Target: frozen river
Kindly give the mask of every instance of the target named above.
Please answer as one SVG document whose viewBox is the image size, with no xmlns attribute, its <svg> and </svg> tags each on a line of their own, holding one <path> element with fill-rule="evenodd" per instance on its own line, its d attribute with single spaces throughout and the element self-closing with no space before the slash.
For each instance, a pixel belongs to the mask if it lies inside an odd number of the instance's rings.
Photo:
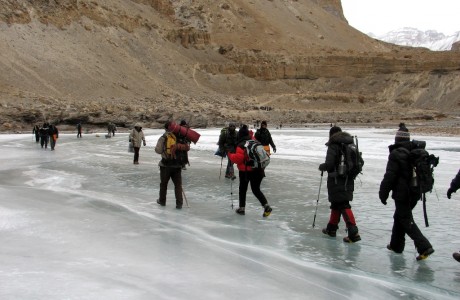
<svg viewBox="0 0 460 300">
<path fill-rule="evenodd" d="M 455 137 L 411 136 L 427 142 L 427 150 L 440 157 L 440 164 L 435 171 L 435 189 L 428 197 L 427 210 L 431 227 L 424 226 L 421 204 L 414 209 L 414 219 L 437 251 L 425 261 L 415 261 L 416 252 L 411 241 L 407 237 L 405 253 L 398 255 L 385 249 L 390 238 L 394 205 L 391 199 L 385 207 L 378 200 L 378 189 L 385 170 L 389 144 L 393 143 L 395 131 L 379 129 L 344 129 L 359 137 L 359 145 L 365 160 L 363 174 L 355 182 L 355 197 L 352 204 L 362 240 L 355 244 L 344 244 L 341 238 L 346 235 L 342 219 L 337 238 L 326 237 L 321 231 L 328 221 L 329 215 L 325 177 L 322 183 L 315 228 L 312 227 L 320 180 L 318 166 L 325 158 L 328 128 L 271 130 L 278 152 L 273 155 L 261 188 L 273 209 L 271 216 L 262 219 L 262 207 L 248 190 L 246 216 L 237 215 L 232 209 L 238 206 L 238 179 L 233 182 L 223 177 L 219 179 L 221 160 L 214 154 L 220 129 L 196 130 L 203 136 L 189 153 L 191 165 L 183 172 L 184 190 L 190 207 L 176 210 L 171 181 L 165 208 L 156 204 L 159 188 L 158 156 L 153 149 L 162 130 L 146 130 L 147 146 L 140 149 L 140 165 L 132 165 L 132 154 L 127 152 L 127 134 L 118 134 L 113 138 L 105 139 L 103 134 L 85 134 L 81 140 L 74 134 L 61 134 L 55 151 L 41 149 L 33 140 L 32 135 L 0 135 L 0 299 L 290 299 L 460 299 L 460 264 L 452 259 L 452 252 L 460 250 L 460 192 L 448 200 L 445 195 L 450 182 L 460 167 L 460 144 Z"/>
</svg>

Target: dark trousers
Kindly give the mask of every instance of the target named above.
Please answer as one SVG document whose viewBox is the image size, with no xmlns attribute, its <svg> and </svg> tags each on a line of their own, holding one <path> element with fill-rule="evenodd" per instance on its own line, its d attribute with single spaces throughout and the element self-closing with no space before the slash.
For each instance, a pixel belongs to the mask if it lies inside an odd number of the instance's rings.
<svg viewBox="0 0 460 300">
<path fill-rule="evenodd" d="M 133 147 L 134 149 L 134 162 L 138 162 L 139 158 L 139 153 L 140 147 Z"/>
<path fill-rule="evenodd" d="M 406 201 L 395 201 L 396 209 L 393 218 L 394 218 L 394 222 L 392 230 L 392 234 L 390 244 L 391 248 L 396 252 L 403 252 L 405 245 L 405 233 L 413 240 L 414 244 L 417 249 L 418 253 L 422 253 L 429 248 L 433 247 L 432 246 L 426 237 L 422 234 L 420 230 L 413 220 L 412 211 L 418 201 L 412 201 L 412 203 L 408 200 Z"/>
<path fill-rule="evenodd" d="M 82 135 L 81 131 L 78 131 L 77 136 L 77 138 L 81 138 L 82 136 Z"/>
<path fill-rule="evenodd" d="M 42 149 L 44 145 L 46 149 L 48 144 L 49 138 L 49 136 L 40 136 L 40 142 Z"/>
<path fill-rule="evenodd" d="M 250 183 L 252 192 L 257 199 L 258 199 L 262 206 L 268 203 L 263 193 L 261 192 L 260 187 L 262 181 L 265 176 L 263 170 L 248 171 L 250 172 L 239 171 L 239 178 L 240 182 L 239 189 L 239 207 L 245 207 L 246 203 L 246 195 L 249 183 Z"/>
<path fill-rule="evenodd" d="M 56 143 L 56 141 L 53 136 L 50 136 L 50 144 L 51 150 L 54 150 Z"/>
<path fill-rule="evenodd" d="M 39 134 L 35 134 L 36 143 L 39 143 L 40 139 L 40 135 Z"/>
<path fill-rule="evenodd" d="M 161 182 L 160 183 L 159 200 L 160 204 L 165 205 L 166 203 L 166 199 L 168 183 L 170 179 L 173 181 L 176 201 L 176 206 L 182 207 L 183 203 L 182 190 L 181 168 L 165 167 L 160 167 L 160 178 Z"/>
</svg>

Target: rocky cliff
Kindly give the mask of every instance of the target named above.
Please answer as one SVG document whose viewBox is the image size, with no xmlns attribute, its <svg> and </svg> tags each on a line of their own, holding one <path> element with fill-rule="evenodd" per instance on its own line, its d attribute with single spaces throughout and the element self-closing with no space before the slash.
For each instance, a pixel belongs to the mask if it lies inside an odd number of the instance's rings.
<svg viewBox="0 0 460 300">
<path fill-rule="evenodd" d="M 0 130 L 20 130 L 45 120 L 71 126 L 79 121 L 94 125 L 105 125 L 109 120 L 125 127 L 141 120 L 147 127 L 156 127 L 169 118 L 191 120 L 194 126 L 220 125 L 230 119 L 245 122 L 261 118 L 274 123 L 331 122 L 373 122 L 414 118 L 445 118 L 459 114 L 460 76 L 460 53 L 455 51 L 437 52 L 396 46 L 372 39 L 350 27 L 344 19 L 340 0 L 315 0 L 297 1 L 275 0 L 175 0 L 36 0 L 0 0 Z"/>
</svg>

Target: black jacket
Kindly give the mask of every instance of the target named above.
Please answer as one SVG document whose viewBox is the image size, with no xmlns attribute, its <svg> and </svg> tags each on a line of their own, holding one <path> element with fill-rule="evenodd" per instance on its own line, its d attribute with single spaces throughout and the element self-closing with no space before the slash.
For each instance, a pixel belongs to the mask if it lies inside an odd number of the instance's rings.
<svg viewBox="0 0 460 300">
<path fill-rule="evenodd" d="M 456 192 L 460 187 L 460 170 L 459 170 L 455 178 L 451 181 L 450 188 L 454 192 Z"/>
<path fill-rule="evenodd" d="M 328 171 L 328 177 L 327 184 L 329 200 L 332 203 L 344 202 L 353 200 L 354 182 L 352 178 L 343 177 L 337 175 L 337 167 L 340 162 L 340 156 L 342 144 L 349 144 L 353 143 L 353 138 L 348 132 L 339 132 L 331 136 L 326 145 L 328 146 L 325 163 L 321 164 L 319 168 L 322 171 Z"/>
<path fill-rule="evenodd" d="M 409 140 L 404 142 L 400 142 L 389 146 L 389 151 L 390 151 L 385 174 L 380 186 L 379 197 L 382 201 L 388 199 L 390 191 L 392 192 L 392 198 L 396 201 L 408 201 L 411 196 L 411 191 L 410 186 L 412 175 L 412 169 L 410 163 L 410 156 L 409 158 L 412 143 Z"/>
<path fill-rule="evenodd" d="M 258 128 L 254 136 L 261 144 L 265 146 L 269 145 L 273 148 L 275 149 L 276 147 L 272 139 L 271 134 L 267 128 L 260 128 L 259 130 Z"/>
</svg>

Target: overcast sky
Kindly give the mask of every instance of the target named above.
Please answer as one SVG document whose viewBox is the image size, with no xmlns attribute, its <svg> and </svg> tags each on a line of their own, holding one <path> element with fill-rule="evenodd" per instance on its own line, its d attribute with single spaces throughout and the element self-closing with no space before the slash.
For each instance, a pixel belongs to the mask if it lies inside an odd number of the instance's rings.
<svg viewBox="0 0 460 300">
<path fill-rule="evenodd" d="M 460 0 L 342 0 L 342 4 L 345 16 L 350 25 L 364 33 L 371 32 L 378 35 L 386 32 L 404 27 L 413 27 L 422 30 L 436 30 L 447 35 L 460 31 Z"/>
</svg>

